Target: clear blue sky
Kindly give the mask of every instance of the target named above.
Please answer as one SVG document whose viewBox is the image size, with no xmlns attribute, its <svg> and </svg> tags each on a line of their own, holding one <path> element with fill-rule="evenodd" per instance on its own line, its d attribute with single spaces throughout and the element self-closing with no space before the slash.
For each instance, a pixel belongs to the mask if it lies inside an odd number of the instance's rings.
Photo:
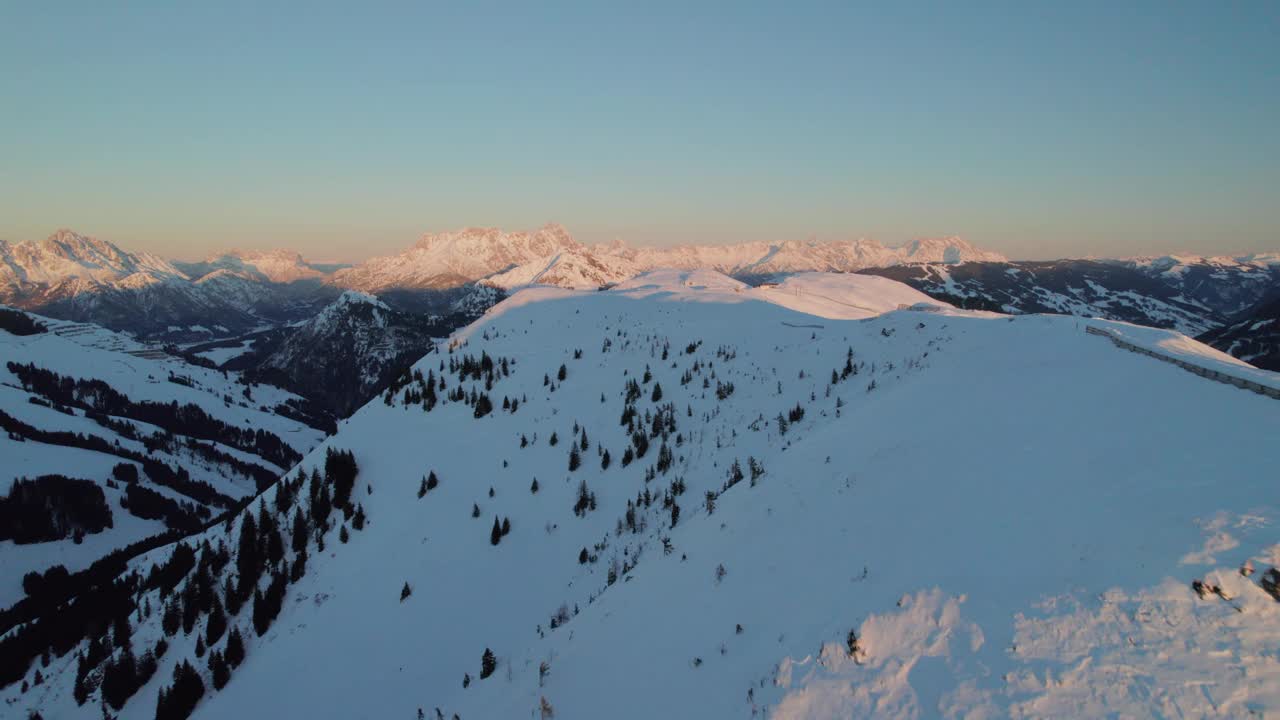
<svg viewBox="0 0 1280 720">
<path fill-rule="evenodd" d="M 66 226 L 129 246 L 187 259 L 232 246 L 294 247 L 313 258 L 351 260 L 408 246 L 423 231 L 478 225 L 524 228 L 558 220 L 585 242 L 622 238 L 640 244 L 869 236 L 892 243 L 912 237 L 956 234 L 1019 258 L 1189 250 L 1208 253 L 1280 248 L 1280 2 L 1114 2 L 763 3 L 611 2 L 412 3 L 94 2 L 5 2 L 0 8 L 0 238 L 25 241 Z"/>
</svg>

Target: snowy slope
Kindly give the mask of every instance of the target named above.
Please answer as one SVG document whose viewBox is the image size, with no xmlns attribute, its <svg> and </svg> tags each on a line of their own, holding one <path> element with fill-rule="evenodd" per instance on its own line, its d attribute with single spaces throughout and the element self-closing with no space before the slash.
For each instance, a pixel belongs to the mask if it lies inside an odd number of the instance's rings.
<svg viewBox="0 0 1280 720">
<path fill-rule="evenodd" d="M 864 271 L 903 282 L 931 295 L 963 306 L 1015 313 L 1057 313 L 1088 317 L 1098 317 L 1172 329 L 1195 336 L 1223 322 L 1221 311 L 1196 299 L 1181 286 L 1144 271 L 1112 262 L 1085 260 L 1064 260 L 1042 262 L 982 262 L 953 266 L 934 264 L 917 264 L 871 269 Z"/>
<path fill-rule="evenodd" d="M 753 294 L 780 306 L 833 319 L 857 319 L 870 317 L 906 307 L 951 308 L 949 304 L 936 300 L 906 285 L 883 278 L 863 275 L 835 275 L 824 273 L 802 273 L 784 277 L 778 284 L 762 286 L 753 290 Z"/>
<path fill-rule="evenodd" d="M 845 303 L 893 308 L 913 296 L 902 288 L 882 302 L 844 277 L 799 277 L 804 293 L 751 289 L 713 272 L 645 275 L 604 293 L 541 287 L 518 292 L 456 337 L 453 352 L 426 356 L 416 369 L 446 382 L 433 409 L 398 392 L 361 408 L 323 446 L 352 450 L 360 467 L 354 492 L 369 520 L 341 543 L 336 518 L 262 638 L 250 628 L 247 608 L 231 621 L 247 636 L 248 658 L 220 692 L 206 691 L 195 716 L 384 717 L 537 717 L 543 698 L 558 718 L 685 717 L 1245 715 L 1280 709 L 1280 606 L 1259 587 L 1265 570 L 1280 562 L 1272 472 L 1279 457 L 1280 403 L 1117 348 L 1070 316 L 1004 316 L 939 308 L 844 320 Z M 77 707 L 70 694 L 76 664 L 69 654 L 44 668 L 45 683 L 23 695 L 11 684 L 2 694 L 13 714 L 37 707 L 48 717 L 98 715 L 96 700 Z M 194 636 L 176 632 L 155 676 L 124 707 L 124 717 L 149 717 L 176 661 L 190 658 L 209 683 L 204 660 L 193 657 Z M 636 440 L 618 420 L 630 404 L 649 446 L 625 468 L 622 451 Z M 460 378 L 450 365 L 485 353 L 494 376 Z M 161 637 L 157 611 L 132 631 L 138 653 Z M 234 552 L 242 521 L 207 532 Z M 491 414 L 448 395 L 459 390 L 492 398 Z M 583 514 L 572 509 L 583 480 L 594 498 Z M 570 445 L 582 446 L 582 428 L 588 437 L 579 469 L 569 470 Z M 1201 600 L 1190 588 L 1195 578 L 1223 588 Z M 1190 344 L 1169 331 L 1150 331 L 1147 341 Z M 484 649 L 495 654 L 496 672 L 479 679 Z M 511 530 L 494 546 L 490 530 L 501 517 Z M 262 497 L 268 511 L 279 504 L 279 484 Z M 1251 578 L 1235 572 L 1247 560 L 1258 568 Z M 163 558 L 163 549 L 139 560 L 138 568 Z M 654 412 L 665 418 L 657 434 L 649 433 Z M 325 464 L 319 448 L 302 467 Z M 430 471 L 440 485 L 419 494 Z M 746 477 L 733 484 L 735 460 Z"/>
<path fill-rule="evenodd" d="M 307 453 L 326 433 L 279 413 L 282 405 L 302 406 L 300 397 L 268 385 L 243 386 L 235 373 L 227 374 L 195 366 L 119 334 L 92 326 L 32 316 L 49 328 L 47 332 L 19 337 L 0 329 L 0 412 L 43 432 L 73 432 L 98 438 L 123 449 L 187 471 L 192 479 L 206 483 L 217 493 L 236 500 L 256 492 L 255 478 L 225 461 L 197 455 L 182 445 L 189 437 L 177 432 L 178 445 L 150 450 L 141 439 L 161 430 L 146 422 L 128 420 L 138 432 L 138 440 L 91 420 L 82 408 L 55 409 L 41 392 L 28 388 L 6 364 L 32 365 L 68 378 L 101 380 L 133 402 L 192 404 L 227 425 L 272 433 L 297 453 Z M 0 495 L 7 494 L 14 478 L 59 474 L 102 483 L 115 520 L 113 528 L 87 537 L 82 545 L 69 540 L 22 545 L 0 540 L 0 563 L 6 568 L 0 579 L 0 609 L 20 598 L 22 574 L 60 563 L 74 571 L 89 565 L 107 552 L 165 530 L 162 521 L 137 519 L 119 505 L 125 488 L 104 486 L 116 464 L 134 461 L 111 453 L 41 441 L 18 434 L 0 436 L 0 457 L 4 458 Z M 277 462 L 219 442 L 199 441 L 222 454 L 276 475 L 288 469 Z M 143 485 L 181 503 L 194 501 L 169 488 L 152 484 L 143 476 Z"/>
</svg>

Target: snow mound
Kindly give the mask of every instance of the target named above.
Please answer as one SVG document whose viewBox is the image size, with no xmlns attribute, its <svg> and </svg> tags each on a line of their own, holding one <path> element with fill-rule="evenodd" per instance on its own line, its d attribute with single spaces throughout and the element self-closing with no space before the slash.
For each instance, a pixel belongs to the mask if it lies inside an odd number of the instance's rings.
<svg viewBox="0 0 1280 720">
<path fill-rule="evenodd" d="M 776 285 L 767 285 L 753 290 L 752 294 L 784 307 L 822 317 L 837 319 L 857 319 L 871 317 L 899 309 L 952 309 L 951 305 L 935 299 L 902 283 L 878 276 L 855 274 L 821 273 L 802 273 L 789 276 Z"/>
</svg>

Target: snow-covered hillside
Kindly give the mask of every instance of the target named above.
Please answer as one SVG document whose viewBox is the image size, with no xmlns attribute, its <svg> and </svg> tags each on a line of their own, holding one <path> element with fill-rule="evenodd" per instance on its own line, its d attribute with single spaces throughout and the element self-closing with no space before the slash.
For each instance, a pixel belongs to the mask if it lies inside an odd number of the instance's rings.
<svg viewBox="0 0 1280 720">
<path fill-rule="evenodd" d="M 1209 331 L 1198 339 L 1263 369 L 1280 372 L 1280 285 L 1267 297 L 1240 315 L 1229 325 Z"/>
<path fill-rule="evenodd" d="M 1123 266 L 1133 268 L 1170 286 L 1178 288 L 1187 298 L 1211 308 L 1229 317 L 1246 310 L 1280 284 L 1280 251 L 1233 256 L 1213 256 L 1173 255 L 1132 258 L 1108 261 Z"/>
<path fill-rule="evenodd" d="M 9 493 L 13 480 L 56 474 L 90 481 L 102 487 L 114 523 L 73 543 L 72 536 L 29 544 L 0 539 L 0 609 L 21 598 L 23 575 L 59 564 L 75 573 L 113 550 L 223 511 L 280 475 L 326 434 L 306 424 L 308 408 L 302 398 L 269 385 L 241 384 L 239 376 L 202 368 L 102 328 L 5 310 L 6 317 L 25 316 L 46 330 L 21 336 L 0 328 L 0 407 L 6 432 L 0 440 L 4 474 L 0 478 L 0 498 Z M 154 493 L 178 504 L 178 508 L 123 508 L 126 496 L 157 502 Z M 114 468 L 122 464 L 135 468 L 124 482 Z"/>
<path fill-rule="evenodd" d="M 1193 336 L 1222 324 L 1228 306 L 1210 303 L 1210 298 L 1244 291 L 1255 282 L 1252 278 L 1224 275 L 1191 284 L 1117 262 L 1085 260 L 1066 260 L 1041 262 L 981 262 L 952 266 L 929 263 L 869 269 L 864 271 L 904 282 L 928 294 L 963 306 L 1015 313 L 1054 313 L 1111 319 L 1173 329 Z"/>
<path fill-rule="evenodd" d="M 96 718 L 106 688 L 122 717 L 180 716 L 192 705 L 197 717 L 916 717 L 1242 716 L 1280 712 L 1280 602 L 1273 471 L 1280 457 L 1280 403 L 1123 349 L 1084 329 L 1091 324 L 1194 355 L 1195 343 L 1172 333 L 1059 316 L 1007 316 L 913 303 L 915 291 L 854 276 L 799 276 L 776 288 L 752 289 L 714 272 L 645 275 L 601 293 L 538 286 L 510 296 L 355 415 L 240 517 L 207 530 L 191 561 L 164 563 L 173 550 L 160 548 L 132 564 L 141 573 L 120 594 L 153 609 L 113 633 L 132 647 L 127 673 L 109 634 L 41 664 L 37 631 L 12 631 L 0 649 L 28 663 L 25 694 L 14 681 L 0 693 L 7 713 Z"/>
</svg>

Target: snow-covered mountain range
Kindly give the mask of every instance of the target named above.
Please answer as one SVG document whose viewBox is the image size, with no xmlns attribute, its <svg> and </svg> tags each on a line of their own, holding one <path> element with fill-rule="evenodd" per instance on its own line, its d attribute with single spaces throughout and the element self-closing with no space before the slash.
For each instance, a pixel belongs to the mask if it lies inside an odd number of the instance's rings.
<svg viewBox="0 0 1280 720">
<path fill-rule="evenodd" d="M 1271 472 L 1280 459 L 1280 401 L 1208 376 L 1280 390 L 1280 379 L 1171 331 L 1053 315 L 1010 316 L 955 308 L 890 280 L 855 274 L 803 274 L 755 287 L 710 270 L 646 272 L 602 292 L 542 286 L 519 290 L 423 358 L 243 510 L 182 543 L 152 550 L 63 612 L 0 631 L 1 702 L 8 713 L 64 717 L 183 717 L 659 717 L 1248 716 L 1280 711 L 1280 670 L 1270 649 L 1280 640 L 1280 560 Z"/>
<path fill-rule="evenodd" d="M 441 316 L 456 312 L 481 312 L 501 295 L 480 290 L 485 287 L 507 292 L 535 284 L 578 289 L 608 287 L 657 268 L 712 270 L 757 284 L 796 272 L 868 272 L 901 280 L 943 300 L 1008 312 L 1051 312 L 1123 320 L 1201 335 L 1230 324 L 1248 336 L 1254 324 L 1239 325 L 1280 283 L 1280 253 L 1233 257 L 1172 256 L 1102 260 L 1013 262 L 956 238 L 922 239 L 891 249 L 871 240 L 762 242 L 712 246 L 632 247 L 621 243 L 586 245 L 575 241 L 565 228 L 553 223 L 530 232 L 475 227 L 426 235 L 404 252 L 345 267 L 311 264 L 293 251 L 231 251 L 194 263 L 171 262 L 63 230 L 40 242 L 0 246 L 0 301 L 64 318 L 132 332 L 144 338 L 174 342 L 213 341 L 307 320 L 348 288 L 376 294 L 397 310 Z M 1250 357 L 1265 359 L 1280 349 L 1261 337 L 1247 351 Z M 1238 336 L 1218 347 L 1246 350 Z"/>
<path fill-rule="evenodd" d="M 823 242 L 791 241 L 775 244 L 759 242 L 708 246 L 645 247 L 634 248 L 621 243 L 586 245 L 576 242 L 562 225 L 550 224 L 534 231 L 507 232 L 491 228 L 467 228 L 460 231 L 425 235 L 417 244 L 400 254 L 372 259 L 358 266 L 335 273 L 335 283 L 375 293 L 388 288 L 430 288 L 480 281 L 506 289 L 532 284 L 546 284 L 585 290 L 619 282 L 643 272 L 660 268 L 714 270 L 732 276 L 811 271 L 849 272 L 865 268 L 916 262 L 949 263 L 1004 259 L 1002 255 L 977 249 L 960 238 L 918 240 L 897 248 L 888 248 L 872 240 Z"/>
<path fill-rule="evenodd" d="M 287 321 L 309 316 L 340 292 L 319 282 L 319 272 L 300 264 L 300 258 L 283 253 L 228 255 L 198 265 L 173 263 L 146 253 L 130 253 L 108 242 L 61 229 L 43 241 L 11 244 L 0 241 L 0 302 L 78 322 L 90 322 L 143 337 L 170 340 L 195 340 L 239 334 L 267 323 Z"/>
</svg>

